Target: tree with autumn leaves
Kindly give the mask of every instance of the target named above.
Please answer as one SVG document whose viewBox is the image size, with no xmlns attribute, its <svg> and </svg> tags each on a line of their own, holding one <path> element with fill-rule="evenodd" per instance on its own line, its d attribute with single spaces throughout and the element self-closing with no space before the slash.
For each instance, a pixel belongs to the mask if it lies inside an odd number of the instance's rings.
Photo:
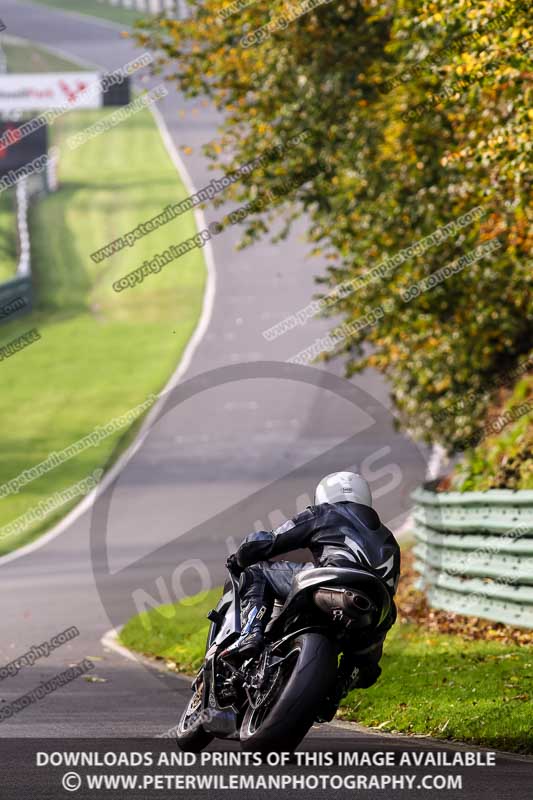
<svg viewBox="0 0 533 800">
<path fill-rule="evenodd" d="M 524 2 L 445 0 L 360 0 L 290 4 L 273 0 L 253 2 L 236 12 L 237 4 L 218 0 L 188 0 L 192 17 L 183 21 L 155 17 L 136 32 L 140 42 L 158 52 L 158 68 L 172 79 L 188 97 L 208 97 L 223 118 L 218 137 L 205 147 L 218 169 L 231 171 L 306 130 L 298 145 L 285 148 L 282 156 L 230 186 L 225 195 L 241 205 L 273 190 L 277 201 L 244 221 L 243 247 L 268 234 L 275 220 L 283 217 L 279 248 L 294 219 L 305 213 L 321 294 L 337 300 L 327 310 L 350 324 L 373 308 L 385 309 L 376 323 L 339 342 L 338 352 L 346 361 L 348 375 L 369 365 L 386 374 L 404 427 L 415 437 L 442 444 L 449 450 L 460 449 L 480 432 L 491 401 L 531 353 L 531 239 L 528 170 L 531 66 L 529 56 L 528 4 Z M 274 191 L 283 179 L 302 174 L 318 161 L 325 166 L 287 196 Z M 468 264 L 427 288 L 429 277 L 495 239 L 482 257 L 462 259 Z M 410 254 L 379 280 L 364 280 L 371 269 L 411 247 Z M 481 213 L 433 245 L 429 236 L 481 206 Z M 353 281 L 354 291 L 335 292 L 335 288 Z"/>
</svg>

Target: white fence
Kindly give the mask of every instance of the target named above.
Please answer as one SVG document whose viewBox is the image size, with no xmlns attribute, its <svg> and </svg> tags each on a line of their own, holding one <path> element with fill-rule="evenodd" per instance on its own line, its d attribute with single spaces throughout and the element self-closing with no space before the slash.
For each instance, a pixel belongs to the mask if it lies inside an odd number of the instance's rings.
<svg viewBox="0 0 533 800">
<path fill-rule="evenodd" d="M 183 0 L 99 0 L 99 2 L 107 3 L 108 5 L 117 6 L 132 10 L 137 10 L 141 12 L 156 14 L 166 13 L 169 16 L 174 16 L 178 18 L 184 18 L 188 16 L 188 8 L 187 3 Z"/>
<path fill-rule="evenodd" d="M 30 239 L 28 225 L 28 183 L 27 178 L 21 178 L 16 185 L 17 227 L 19 252 L 17 271 L 17 277 L 31 278 L 31 262 Z"/>
</svg>

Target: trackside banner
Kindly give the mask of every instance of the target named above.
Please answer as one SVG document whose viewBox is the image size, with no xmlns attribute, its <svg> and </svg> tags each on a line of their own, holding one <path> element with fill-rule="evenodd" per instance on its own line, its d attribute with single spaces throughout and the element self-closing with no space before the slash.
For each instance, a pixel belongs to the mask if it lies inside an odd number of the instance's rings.
<svg viewBox="0 0 533 800">
<path fill-rule="evenodd" d="M 5 111 L 17 110 L 22 111 L 42 110 L 62 107 L 66 105 L 76 108 L 98 108 L 102 106 L 102 90 L 99 72 L 67 72 L 65 73 L 29 73 L 0 75 L 0 110 Z"/>
<path fill-rule="evenodd" d="M 122 77 L 118 86 L 118 81 L 111 81 L 109 77 L 96 72 L 67 72 L 63 73 L 46 73 L 0 74 L 0 112 L 49 110 L 94 109 L 107 105 L 126 105 L 129 101 L 129 77 Z"/>
</svg>

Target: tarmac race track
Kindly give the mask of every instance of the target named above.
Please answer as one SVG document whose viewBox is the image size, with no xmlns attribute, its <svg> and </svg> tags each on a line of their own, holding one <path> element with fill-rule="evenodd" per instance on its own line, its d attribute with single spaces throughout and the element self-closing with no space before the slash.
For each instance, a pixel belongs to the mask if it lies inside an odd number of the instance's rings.
<svg viewBox="0 0 533 800">
<path fill-rule="evenodd" d="M 0 560 L 2 624 L 0 663 L 4 664 L 74 625 L 81 635 L 0 684 L 0 700 L 9 703 L 86 657 L 93 657 L 98 684 L 79 678 L 0 724 L 1 798 L 40 798 L 69 796 L 57 787 L 60 770 L 35 768 L 34 751 L 45 746 L 32 740 L 56 737 L 45 749 L 90 749 L 90 742 L 72 742 L 73 738 L 113 737 L 109 748 L 127 747 L 124 737 L 155 738 L 175 725 L 189 692 L 186 680 L 147 667 L 145 663 L 104 649 L 100 640 L 109 629 L 125 622 L 150 597 L 165 602 L 223 582 L 225 557 L 256 524 L 270 528 L 308 503 L 317 479 L 331 470 L 356 466 L 369 477 L 383 521 L 397 530 L 409 510 L 409 493 L 425 476 L 427 454 L 394 431 L 386 387 L 379 376 L 369 372 L 349 383 L 340 377 L 341 367 L 293 368 L 285 361 L 325 333 L 332 324 L 315 319 L 269 343 L 261 332 L 307 304 L 315 290 L 313 275 L 320 272 L 321 264 L 306 257 L 303 222 L 285 243 L 274 246 L 265 241 L 237 253 L 238 231 L 231 228 L 212 240 L 217 286 L 212 312 L 188 366 L 151 425 L 142 444 L 94 508 L 80 515 L 57 536 L 29 552 Z M 62 49 L 65 54 L 109 70 L 123 66 L 138 52 L 131 42 L 120 37 L 118 27 L 13 0 L 3 0 L 2 18 L 10 34 Z M 196 190 L 211 181 L 200 146 L 215 133 L 216 113 L 184 99 L 170 86 L 170 94 L 157 104 L 174 144 L 194 147 L 185 164 Z M 504 756 L 495 767 L 465 771 L 464 790 L 442 791 L 443 797 L 526 799 L 530 761 Z M 331 725 L 314 728 L 303 746 L 322 750 L 420 747 L 420 743 Z M 208 223 L 221 218 L 226 209 L 205 212 Z M 140 793 L 114 791 L 100 796 L 139 797 Z M 388 797 L 388 790 L 369 790 L 363 797 Z M 414 793 L 422 798 L 441 793 L 421 788 Z M 182 793 L 157 791 L 153 797 L 176 797 Z M 303 797 L 300 791 L 285 791 L 287 797 Z M 311 796 L 330 797 L 332 792 L 316 791 Z M 239 745 L 226 741 L 221 747 L 234 750 Z M 186 791 L 192 797 L 208 796 L 205 792 Z M 423 747 L 443 749 L 427 741 Z"/>
</svg>

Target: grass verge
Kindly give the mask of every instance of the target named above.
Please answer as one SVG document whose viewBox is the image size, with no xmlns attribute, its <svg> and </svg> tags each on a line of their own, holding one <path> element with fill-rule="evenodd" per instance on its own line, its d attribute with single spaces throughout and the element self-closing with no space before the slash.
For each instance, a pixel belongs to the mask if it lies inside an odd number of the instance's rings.
<svg viewBox="0 0 533 800">
<path fill-rule="evenodd" d="M 533 689 L 533 653 L 530 647 L 496 641 L 466 640 L 460 635 L 428 632 L 423 626 L 405 623 L 395 625 L 386 641 L 382 663 L 383 675 L 373 688 L 351 692 L 344 701 L 338 716 L 382 731 L 432 735 L 436 738 L 458 740 L 518 752 L 532 752 L 530 708 Z M 169 668 L 192 674 L 202 662 L 209 623 L 204 616 L 218 601 L 220 590 L 212 590 L 181 603 L 161 607 L 132 618 L 122 630 L 120 642 L 130 649 L 165 660 Z"/>
<path fill-rule="evenodd" d="M 136 20 L 141 19 L 143 15 L 139 11 L 110 5 L 106 0 L 99 2 L 96 0 L 31 0 L 33 2 L 53 8 L 58 10 L 71 11 L 108 20 L 120 24 L 132 27 Z"/>
<path fill-rule="evenodd" d="M 124 646 L 141 653 L 165 660 L 171 668 L 184 673 L 193 673 L 197 671 L 203 660 L 208 629 L 210 624 L 206 618 L 207 613 L 218 604 L 221 594 L 221 588 L 216 588 L 189 598 L 176 604 L 164 605 L 150 611 L 143 612 L 129 620 L 121 631 L 120 640 Z"/>
<path fill-rule="evenodd" d="M 149 395 L 161 389 L 176 366 L 201 314 L 206 272 L 202 251 L 196 249 L 134 289 L 117 294 L 111 289 L 113 281 L 173 243 L 178 243 L 196 232 L 193 214 L 185 214 L 100 264 L 93 264 L 90 253 L 163 210 L 167 204 L 188 196 L 164 147 L 152 116 L 146 109 L 74 150 L 65 147 L 65 139 L 109 114 L 109 110 L 71 112 L 56 121 L 50 131 L 53 143 L 60 147 L 59 190 L 31 208 L 30 221 L 37 304 L 33 314 L 0 326 L 0 347 L 34 327 L 40 332 L 41 339 L 0 363 L 1 380 L 2 458 L 0 462 L 0 486 L 36 465 L 146 400 Z M 128 433 L 126 426 L 23 487 L 20 492 L 0 498 L 0 555 L 27 543 L 79 501 L 79 497 L 19 534 L 2 535 L 2 528 L 47 499 L 105 466 Z"/>
<path fill-rule="evenodd" d="M 56 71 L 77 71 L 87 71 L 88 67 L 75 64 L 42 47 L 33 44 L 29 45 L 17 37 L 5 35 L 2 39 L 2 48 L 5 54 L 9 73 L 34 73 Z"/>
<path fill-rule="evenodd" d="M 459 635 L 429 633 L 421 626 L 405 624 L 396 626 L 391 632 L 387 640 L 382 663 L 383 675 L 375 686 L 365 691 L 356 691 L 348 695 L 341 710 L 343 718 L 385 731 L 428 735 L 517 752 L 533 752 L 530 721 L 530 700 L 533 693 L 533 653 L 530 648 L 481 640 L 466 641 Z"/>
</svg>

